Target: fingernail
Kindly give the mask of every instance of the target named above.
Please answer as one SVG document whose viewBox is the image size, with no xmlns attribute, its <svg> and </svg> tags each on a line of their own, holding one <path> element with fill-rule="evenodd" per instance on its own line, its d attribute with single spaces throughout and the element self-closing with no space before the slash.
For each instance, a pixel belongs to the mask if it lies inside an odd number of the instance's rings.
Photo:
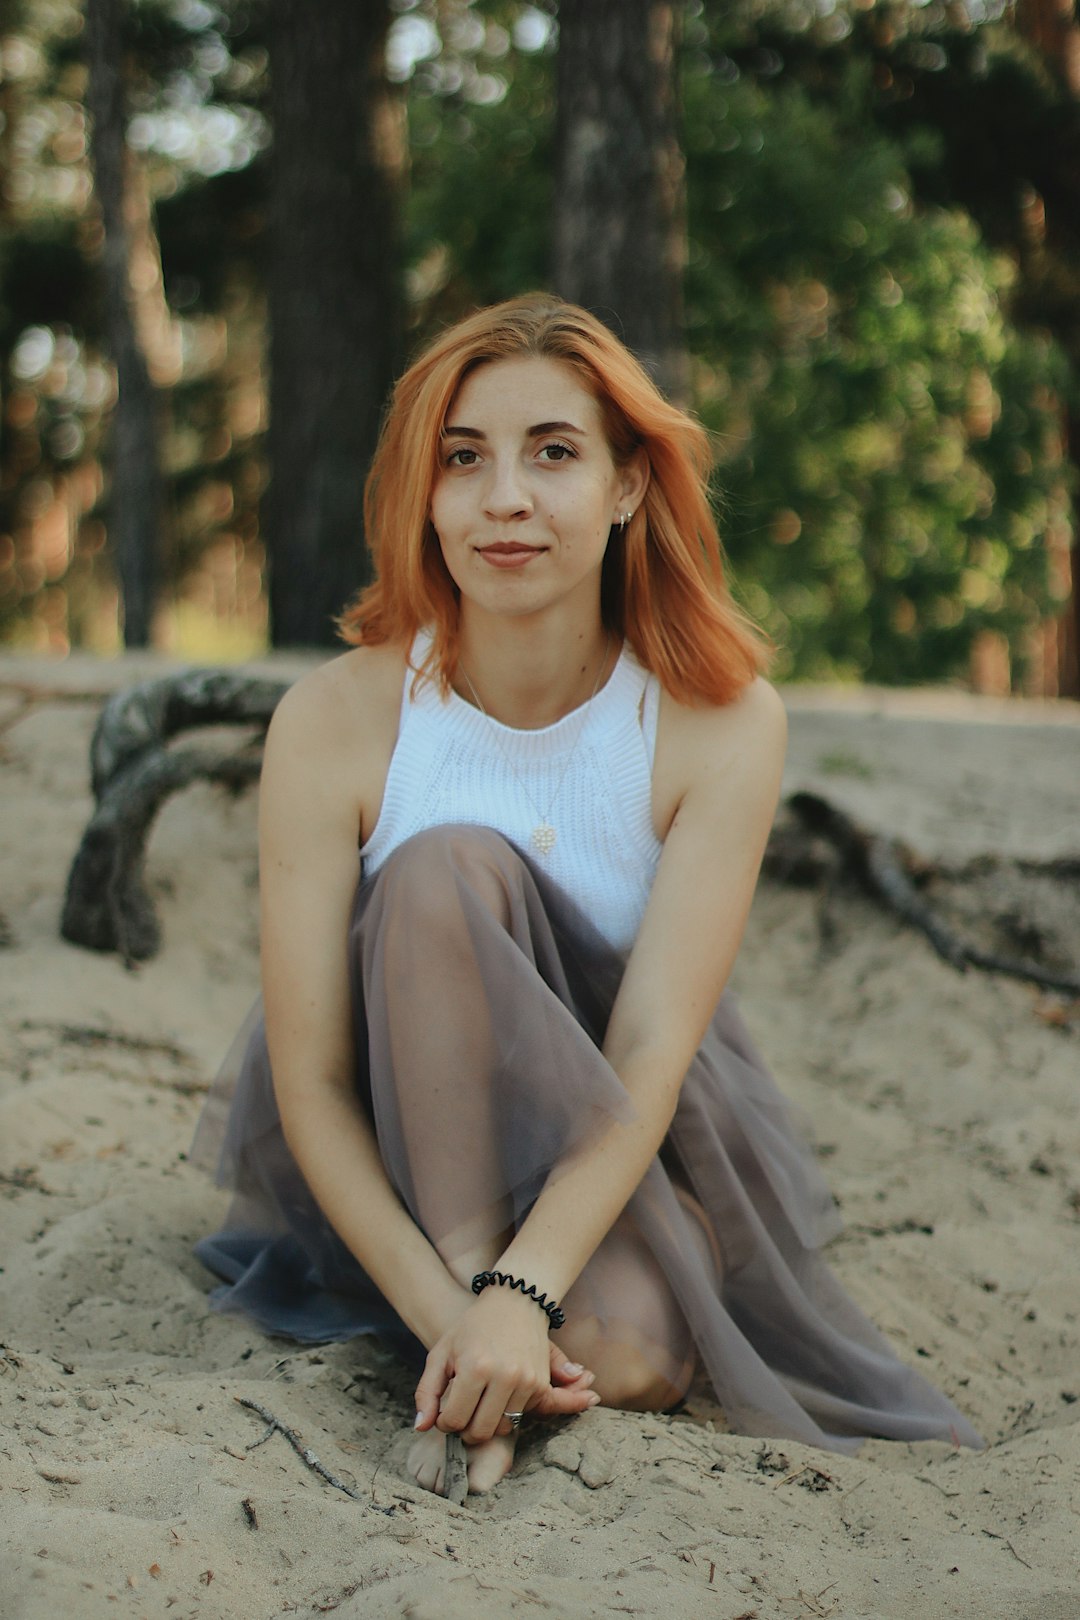
<svg viewBox="0 0 1080 1620">
<path fill-rule="evenodd" d="M 595 1382 L 595 1373 L 590 1371 L 584 1374 L 584 1380 L 588 1386 Z"/>
<path fill-rule="evenodd" d="M 414 1429 L 419 1429 L 422 1422 L 424 1414 L 418 1411 L 414 1421 Z"/>
<path fill-rule="evenodd" d="M 601 1396 L 595 1392 L 589 1395 L 587 1406 L 591 1408 L 597 1406 L 601 1403 Z"/>
<path fill-rule="evenodd" d="M 583 1365 L 568 1361 L 564 1364 L 563 1371 L 574 1377 L 581 1375 L 585 1370 Z"/>
</svg>

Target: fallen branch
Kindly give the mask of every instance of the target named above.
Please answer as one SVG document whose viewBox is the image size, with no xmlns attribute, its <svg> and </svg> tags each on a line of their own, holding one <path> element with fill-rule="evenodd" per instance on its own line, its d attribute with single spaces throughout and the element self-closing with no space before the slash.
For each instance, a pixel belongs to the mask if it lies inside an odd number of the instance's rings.
<svg viewBox="0 0 1080 1620">
<path fill-rule="evenodd" d="M 844 811 L 817 795 L 799 791 L 784 802 L 811 835 L 822 839 L 836 850 L 843 870 L 857 881 L 863 889 L 903 921 L 923 933 L 940 957 L 961 973 L 972 966 L 1036 984 L 1042 988 L 1080 997 L 1080 976 L 1049 969 L 1031 960 L 987 951 L 971 941 L 963 939 L 950 928 L 919 891 L 912 874 L 915 869 L 925 876 L 927 863 L 918 861 L 900 840 L 865 829 Z M 1068 860 L 1051 863 L 1059 876 L 1072 875 L 1076 862 Z M 807 881 L 806 859 L 796 881 Z M 772 857 L 772 864 L 783 858 L 782 852 Z"/>
<path fill-rule="evenodd" d="M 153 957 L 160 946 L 160 928 L 142 877 L 146 842 L 155 815 L 170 796 L 196 779 L 217 783 L 235 793 L 258 778 L 262 760 L 257 754 L 221 753 L 193 749 L 171 752 L 162 749 L 138 756 L 119 770 L 105 789 L 84 834 L 69 875 L 61 922 L 61 936 L 74 943 L 100 951 L 118 950 L 128 964 Z"/>
<path fill-rule="evenodd" d="M 352 1499 L 388 1516 L 394 1512 L 393 1508 L 382 1508 L 373 1503 L 366 1502 L 363 1496 L 328 1469 L 311 1449 L 305 1446 L 296 1431 L 283 1423 L 268 1409 L 259 1403 L 245 1397 L 233 1396 L 238 1404 L 258 1414 L 268 1425 L 266 1432 L 257 1440 L 249 1444 L 247 1450 L 252 1450 L 265 1443 L 276 1432 L 282 1434 L 307 1467 L 329 1484 Z"/>
<path fill-rule="evenodd" d="M 139 757 L 158 751 L 172 736 L 198 726 L 228 724 L 265 728 L 288 684 L 284 681 L 271 681 L 221 669 L 195 669 L 182 674 L 155 678 L 117 693 L 106 702 L 96 726 L 90 746 L 91 785 L 97 800 L 120 772 Z"/>
<path fill-rule="evenodd" d="M 447 1434 L 445 1443 L 444 1486 L 445 1498 L 452 1504 L 460 1506 L 465 1504 L 468 1492 L 466 1449 L 464 1443 L 458 1434 Z"/>
<path fill-rule="evenodd" d="M 202 670 L 143 682 L 110 698 L 100 714 L 90 746 L 91 784 L 97 804 L 70 870 L 61 924 L 62 937 L 93 950 L 120 951 L 128 965 L 155 955 L 160 945 L 160 929 L 143 881 L 145 847 L 154 818 L 169 797 L 195 780 L 211 781 L 235 793 L 257 779 L 261 766 L 261 737 L 288 683 L 262 680 L 223 670 Z M 177 734 L 192 727 L 224 724 L 257 727 L 256 740 L 238 751 L 171 750 L 165 745 Z"/>
</svg>

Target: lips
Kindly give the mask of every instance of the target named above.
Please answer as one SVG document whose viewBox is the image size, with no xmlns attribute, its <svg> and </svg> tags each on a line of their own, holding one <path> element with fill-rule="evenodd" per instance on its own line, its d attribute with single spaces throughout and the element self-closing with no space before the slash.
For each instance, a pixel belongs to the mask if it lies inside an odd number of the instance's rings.
<svg viewBox="0 0 1080 1620">
<path fill-rule="evenodd" d="M 478 548 L 478 555 L 494 567 L 505 569 L 525 566 L 530 560 L 543 554 L 545 547 L 532 546 L 519 542 L 495 542 L 490 545 Z"/>
</svg>

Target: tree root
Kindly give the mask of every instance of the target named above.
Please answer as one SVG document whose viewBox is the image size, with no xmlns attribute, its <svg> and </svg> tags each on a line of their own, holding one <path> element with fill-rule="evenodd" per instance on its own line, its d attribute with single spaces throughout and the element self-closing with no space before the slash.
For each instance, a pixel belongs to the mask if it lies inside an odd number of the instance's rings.
<svg viewBox="0 0 1080 1620">
<path fill-rule="evenodd" d="M 215 669 L 154 679 L 115 695 L 103 706 L 90 747 L 91 783 L 97 804 L 70 870 L 61 922 L 61 935 L 70 942 L 99 951 L 119 951 L 128 966 L 154 956 L 160 947 L 160 928 L 143 880 L 145 848 L 153 820 L 167 799 L 194 780 L 210 780 L 236 793 L 258 778 L 261 765 L 261 738 L 288 683 L 265 681 Z M 223 724 L 257 727 L 255 738 L 237 752 L 167 748 L 169 739 L 192 727 Z"/>
<path fill-rule="evenodd" d="M 91 777 L 96 805 L 69 874 L 61 931 L 68 941 L 100 951 L 118 950 L 129 965 L 153 957 L 161 946 L 160 928 L 143 880 L 145 847 L 155 815 L 170 796 L 195 780 L 212 781 L 237 794 L 260 774 L 262 736 L 287 684 L 212 668 L 144 682 L 107 700 L 90 743 Z M 801 791 L 788 797 L 770 837 L 764 865 L 774 879 L 801 886 L 846 878 L 908 926 L 921 931 L 942 959 L 960 973 L 975 968 L 1011 977 L 1071 997 L 1080 997 L 1080 973 L 1042 960 L 1045 931 L 1022 913 L 1004 916 L 1010 938 L 1029 948 L 1019 955 L 988 948 L 955 930 L 929 896 L 937 879 L 963 885 L 986 871 L 993 857 L 982 857 L 958 871 L 920 859 L 901 841 L 863 827 L 841 809 L 817 795 Z M 168 748 L 169 739 L 195 726 L 243 725 L 252 731 L 246 744 L 234 752 Z M 1034 880 L 1049 877 L 1068 887 L 1080 880 L 1080 855 L 1051 862 L 999 862 Z"/>
<path fill-rule="evenodd" d="M 1027 958 L 986 949 L 955 931 L 923 892 L 932 878 L 946 876 L 963 883 L 975 872 L 987 870 L 988 858 L 983 857 L 957 872 L 917 857 L 902 841 L 864 828 L 845 812 L 818 795 L 799 791 L 783 802 L 803 834 L 781 825 L 773 829 L 765 864 L 772 877 L 804 886 L 828 876 L 849 877 L 877 903 L 925 936 L 939 956 L 960 973 L 972 967 L 1018 979 L 1069 996 L 1080 997 L 1080 975 Z M 1080 858 L 1066 858 L 1044 863 L 1012 862 L 1019 871 L 1075 882 L 1080 875 Z M 1039 942 L 1042 931 L 1029 922 L 1015 930 Z"/>
</svg>

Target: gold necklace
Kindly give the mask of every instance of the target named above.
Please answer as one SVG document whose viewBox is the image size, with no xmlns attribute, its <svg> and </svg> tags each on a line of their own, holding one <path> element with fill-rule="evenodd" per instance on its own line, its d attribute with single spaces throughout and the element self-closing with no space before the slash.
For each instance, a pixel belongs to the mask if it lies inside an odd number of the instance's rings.
<svg viewBox="0 0 1080 1620">
<path fill-rule="evenodd" d="M 550 818 L 567 776 L 569 768 L 588 722 L 590 707 L 600 687 L 602 677 L 608 661 L 610 642 L 606 637 L 603 655 L 597 677 L 589 698 L 582 708 L 579 726 L 554 792 L 546 810 L 540 808 L 527 787 L 501 737 L 493 719 L 488 713 L 467 671 L 459 662 L 459 667 L 475 704 L 491 727 L 494 738 L 528 802 L 540 819 L 530 833 L 530 844 L 534 851 L 543 858 L 549 855 L 556 845 L 558 833 Z"/>
</svg>

